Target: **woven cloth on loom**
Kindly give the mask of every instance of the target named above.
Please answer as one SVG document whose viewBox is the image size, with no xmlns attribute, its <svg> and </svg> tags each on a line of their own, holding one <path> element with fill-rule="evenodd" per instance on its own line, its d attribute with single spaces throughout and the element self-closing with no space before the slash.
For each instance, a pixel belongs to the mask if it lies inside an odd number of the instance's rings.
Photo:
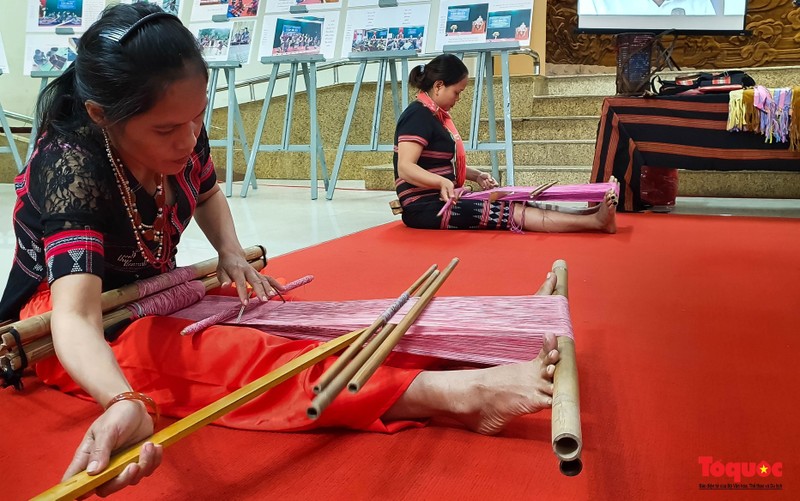
<svg viewBox="0 0 800 501">
<path fill-rule="evenodd" d="M 396 351 L 486 365 L 497 365 L 531 360 L 541 349 L 543 336 L 547 331 L 559 336 L 573 337 L 567 299 L 561 296 L 479 296 L 475 297 L 435 297 L 396 347 Z M 245 313 L 240 324 L 287 337 L 325 341 L 346 333 L 369 326 L 393 301 L 386 299 L 333 302 L 302 301 L 282 303 L 270 301 Z M 198 321 L 216 312 L 239 305 L 237 297 L 208 296 L 201 301 L 172 315 Z M 390 321 L 397 324 L 418 299 L 412 298 Z"/>
</svg>

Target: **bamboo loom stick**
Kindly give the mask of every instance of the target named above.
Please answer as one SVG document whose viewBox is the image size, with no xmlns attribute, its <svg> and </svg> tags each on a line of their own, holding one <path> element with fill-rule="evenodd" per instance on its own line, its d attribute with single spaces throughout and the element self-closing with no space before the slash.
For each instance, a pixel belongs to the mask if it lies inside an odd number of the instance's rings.
<svg viewBox="0 0 800 501">
<path fill-rule="evenodd" d="M 346 386 L 348 382 L 385 340 L 398 324 L 390 323 L 385 325 L 373 338 L 351 361 L 347 366 L 343 367 L 333 379 L 313 400 L 307 411 L 307 416 L 311 419 L 317 419 L 324 410 Z M 440 274 L 439 270 L 434 270 L 417 290 L 415 295 L 421 297 L 433 286 Z"/>
<path fill-rule="evenodd" d="M 406 332 L 432 300 L 435 294 L 459 262 L 458 258 L 454 258 L 424 293 L 419 300 L 404 317 L 391 331 L 384 342 L 379 345 L 371 356 L 361 367 L 348 383 L 348 390 L 353 393 L 358 392 L 391 352 Z"/>
<path fill-rule="evenodd" d="M 215 402 L 178 421 L 156 433 L 147 441 L 167 447 L 213 421 L 238 408 L 288 379 L 348 346 L 362 334 L 363 329 L 346 334 L 319 346 L 260 378 L 248 384 Z M 72 500 L 89 492 L 120 474 L 128 464 L 135 462 L 139 459 L 140 443 L 114 456 L 106 469 L 97 475 L 91 476 L 84 471 L 57 485 L 33 498 L 35 500 Z"/>
<path fill-rule="evenodd" d="M 30 342 L 23 343 L 22 349 L 24 349 L 27 357 L 28 364 L 34 363 L 55 354 L 51 335 L 45 332 L 45 335 Z M 104 315 L 102 320 L 104 329 L 108 329 L 113 327 L 122 322 L 133 319 L 134 314 L 123 305 L 123 306 Z M 4 355 L 13 370 L 20 370 L 22 367 L 22 360 L 19 353 L 19 348 L 15 348 L 10 350 Z M 211 275 L 199 279 L 203 284 L 206 292 L 221 285 L 216 275 Z M 264 268 L 264 259 L 257 258 L 250 263 L 253 268 L 258 271 Z"/>
<path fill-rule="evenodd" d="M 313 388 L 314 394 L 319 394 L 341 371 L 356 355 L 374 333 L 388 323 L 391 318 L 428 279 L 434 272 L 437 267 L 436 263 L 427 270 L 372 323 L 364 332 L 361 337 L 348 347 L 331 366 L 320 378 Z"/>
<path fill-rule="evenodd" d="M 582 438 L 580 418 L 579 389 L 574 339 L 559 335 L 557 339 L 560 359 L 556 366 L 553 381 L 553 396 L 551 429 L 553 450 L 560 461 L 559 469 L 566 476 L 574 476 L 580 473 L 582 469 L 582 463 L 580 458 L 582 449 Z M 556 274 L 557 280 L 556 287 L 553 294 L 568 297 L 568 275 L 566 261 L 558 260 L 553 263 L 552 271 Z"/>
<path fill-rule="evenodd" d="M 51 313 L 47 312 L 36 316 L 10 324 L 9 331 L 13 328 L 19 336 L 23 344 L 32 341 L 49 333 Z M 117 308 L 127 303 L 140 299 L 137 282 L 103 293 L 101 297 L 102 312 L 106 312 Z M 218 264 L 218 259 L 214 258 L 186 267 L 192 270 L 192 275 L 188 280 L 200 278 L 215 272 Z M 266 257 L 264 248 L 260 246 L 253 246 L 245 249 L 245 258 L 250 262 L 260 259 L 266 263 Z M 6 348 L 10 349 L 16 346 L 16 342 L 13 336 L 3 334 L 2 341 Z"/>
</svg>

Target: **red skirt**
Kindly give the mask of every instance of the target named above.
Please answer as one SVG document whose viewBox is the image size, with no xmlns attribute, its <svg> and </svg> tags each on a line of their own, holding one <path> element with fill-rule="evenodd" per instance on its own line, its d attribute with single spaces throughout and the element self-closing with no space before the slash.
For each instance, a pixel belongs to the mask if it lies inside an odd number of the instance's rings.
<svg viewBox="0 0 800 501">
<path fill-rule="evenodd" d="M 182 418 L 208 405 L 318 346 L 319 342 L 287 339 L 247 327 L 221 326 L 211 327 L 193 337 L 181 336 L 180 332 L 191 321 L 170 317 L 147 317 L 134 322 L 110 345 L 125 376 L 133 389 L 148 394 L 158 403 L 162 415 Z M 217 420 L 216 424 L 238 429 L 272 431 L 297 431 L 325 427 L 341 427 L 365 431 L 394 432 L 404 428 L 424 426 L 423 422 L 411 421 L 382 422 L 381 417 L 405 391 L 422 368 L 382 366 L 359 393 L 342 392 L 317 420 L 310 420 L 305 413 L 314 395 L 311 387 L 336 358 L 330 357 Z M 35 364 L 36 374 L 47 384 L 84 399 L 93 400 L 69 377 L 55 356 Z M 23 309 L 20 317 L 25 318 L 51 309 L 49 289 L 36 294 Z M 399 365 L 409 365 L 408 360 L 398 360 Z"/>
</svg>

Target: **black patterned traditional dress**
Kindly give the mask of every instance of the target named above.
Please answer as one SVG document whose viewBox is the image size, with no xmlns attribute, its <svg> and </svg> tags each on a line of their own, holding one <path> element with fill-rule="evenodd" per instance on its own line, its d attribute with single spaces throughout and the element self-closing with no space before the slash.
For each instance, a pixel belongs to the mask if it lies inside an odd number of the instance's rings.
<svg viewBox="0 0 800 501">
<path fill-rule="evenodd" d="M 399 177 L 397 148 L 400 143 L 406 141 L 416 142 L 422 146 L 423 150 L 417 163 L 421 168 L 455 182 L 456 178 L 456 143 L 452 135 L 435 115 L 419 101 L 414 101 L 408 106 L 399 119 L 396 129 L 394 155 L 393 159 L 396 191 L 403 209 L 402 216 L 403 221 L 408 227 L 424 229 L 515 229 L 512 220 L 514 205 L 508 202 L 492 202 L 476 200 L 460 200 L 441 216 L 436 216 L 445 204 L 440 198 L 440 189 L 418 187 Z"/>
<path fill-rule="evenodd" d="M 70 140 L 52 133 L 45 134 L 39 141 L 30 162 L 14 181 L 18 199 L 14 208 L 13 218 L 16 246 L 14 261 L 0 305 L 0 320 L 17 319 L 21 308 L 41 286 L 48 285 L 58 278 L 72 273 L 89 273 L 99 276 L 103 282 L 103 290 L 109 290 L 161 272 L 142 257 L 107 155 L 101 132 L 88 129 L 78 134 L 80 141 Z M 174 268 L 176 247 L 183 231 L 193 215 L 199 196 L 216 185 L 216 177 L 205 130 L 203 130 L 193 152 L 182 173 L 166 178 L 175 196 L 174 203 L 165 208 L 167 221 L 164 238 L 164 252 L 169 254 L 166 269 Z M 155 221 L 157 207 L 154 197 L 145 192 L 133 176 L 125 169 L 143 224 Z M 145 241 L 154 253 L 157 244 Z"/>
</svg>

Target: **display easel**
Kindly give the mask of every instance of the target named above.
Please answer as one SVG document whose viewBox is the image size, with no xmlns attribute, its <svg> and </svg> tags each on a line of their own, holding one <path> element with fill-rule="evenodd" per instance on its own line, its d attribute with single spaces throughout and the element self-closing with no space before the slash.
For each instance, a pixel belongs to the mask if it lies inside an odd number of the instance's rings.
<svg viewBox="0 0 800 501">
<path fill-rule="evenodd" d="M 0 153 L 11 153 L 16 165 L 18 173 L 22 171 L 24 165 L 19 155 L 13 135 L 3 108 L 0 102 L 0 127 L 1 125 L 8 142 L 8 146 L 0 147 Z M 4 75 L 2 69 L 0 69 L 0 76 Z"/>
<path fill-rule="evenodd" d="M 246 170 L 241 196 L 246 197 L 250 183 L 254 182 L 256 157 L 259 152 L 308 152 L 310 156 L 311 199 L 318 199 L 318 160 L 322 171 L 326 191 L 329 184 L 328 175 L 317 114 L 317 83 L 316 79 L 317 63 L 324 62 L 325 58 L 320 53 L 311 55 L 294 55 L 261 57 L 261 64 L 273 64 L 269 82 Z M 281 142 L 277 144 L 260 144 L 281 64 L 289 64 L 290 68 L 285 110 L 285 114 Z M 309 131 L 311 144 L 291 144 L 290 137 L 298 73 L 302 70 L 309 105 L 310 123 Z"/>
<path fill-rule="evenodd" d="M 238 140 L 241 145 L 245 160 L 250 158 L 250 150 L 246 138 L 240 108 L 236 94 L 235 79 L 235 70 L 242 65 L 237 61 L 226 61 L 222 62 L 209 62 L 208 64 L 211 74 L 209 82 L 208 101 L 204 122 L 206 129 L 210 135 L 214 102 L 217 90 L 220 71 L 224 72 L 227 83 L 228 109 L 225 139 L 209 140 L 209 146 L 214 147 L 224 147 L 226 152 L 225 168 L 226 176 L 225 193 L 227 197 L 232 196 L 234 169 L 234 162 L 233 158 L 235 141 Z M 257 189 L 257 181 L 252 177 L 251 182 L 253 189 Z"/>
<path fill-rule="evenodd" d="M 445 45 L 442 52 L 455 54 L 463 59 L 465 54 L 477 54 L 469 136 L 464 142 L 466 151 L 490 151 L 493 177 L 500 182 L 499 165 L 497 151 L 505 151 L 506 158 L 507 185 L 514 186 L 514 173 L 509 65 L 509 52 L 520 48 L 519 42 L 498 42 L 494 43 Z M 504 127 L 504 141 L 498 143 L 495 113 L 494 86 L 494 61 L 493 57 L 494 53 L 499 53 L 501 60 L 502 104 Z M 479 134 L 481 104 L 484 86 L 486 88 L 487 102 L 489 141 L 479 141 Z"/>
<path fill-rule="evenodd" d="M 359 62 L 359 69 L 354 84 L 353 90 L 338 149 L 326 196 L 328 200 L 332 199 L 345 152 L 362 152 L 393 151 L 393 143 L 379 144 L 379 138 L 387 69 L 389 70 L 393 102 L 393 107 L 395 122 L 399 119 L 401 113 L 408 105 L 408 85 L 405 77 L 408 73 L 408 58 L 418 55 L 415 50 L 396 50 L 377 53 L 371 52 L 350 54 L 349 60 Z M 348 144 L 349 133 L 357 102 L 368 63 L 379 63 L 376 85 L 376 95 L 373 113 L 370 144 Z M 401 91 L 398 97 L 397 74 L 396 64 L 399 60 L 401 64 Z"/>
<path fill-rule="evenodd" d="M 56 78 L 62 74 L 62 71 L 32 71 L 30 76 L 33 78 L 40 78 L 39 95 L 40 96 L 48 84 L 50 78 Z M 31 126 L 31 131 L 25 161 L 29 161 L 34 149 L 38 131 L 38 114 L 34 112 L 34 114 Z"/>
</svg>

